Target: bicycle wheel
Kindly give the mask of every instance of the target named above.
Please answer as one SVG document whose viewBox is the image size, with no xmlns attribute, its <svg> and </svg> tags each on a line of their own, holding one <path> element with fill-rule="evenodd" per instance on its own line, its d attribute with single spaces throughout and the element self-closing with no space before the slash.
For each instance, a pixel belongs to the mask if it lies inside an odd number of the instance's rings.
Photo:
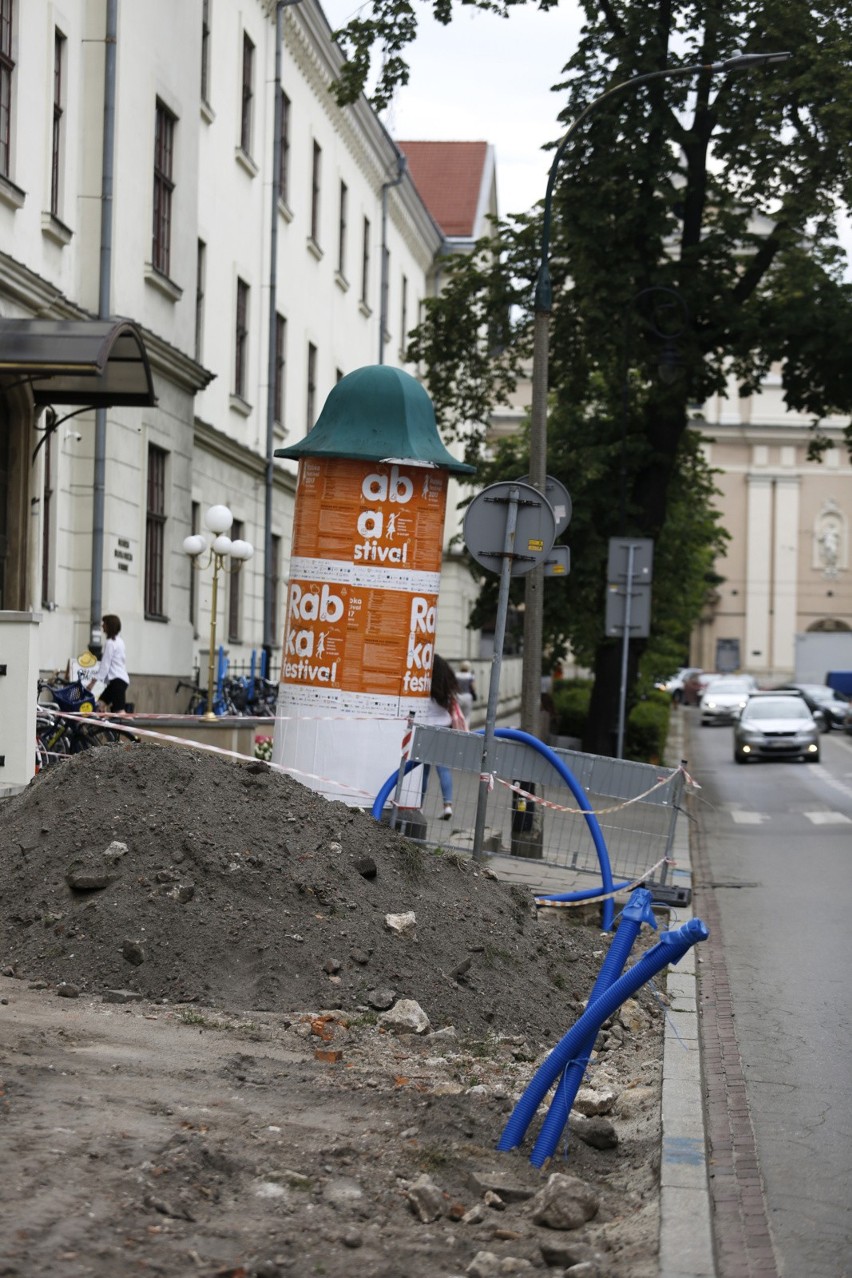
<svg viewBox="0 0 852 1278">
<path fill-rule="evenodd" d="M 36 749 L 36 772 L 40 771 L 61 759 L 68 756 L 71 750 L 70 738 L 64 724 L 51 720 L 37 720 Z"/>
<path fill-rule="evenodd" d="M 76 723 L 71 745 L 72 752 L 76 753 L 86 749 L 119 743 L 122 738 L 122 734 L 100 722 Z"/>
</svg>

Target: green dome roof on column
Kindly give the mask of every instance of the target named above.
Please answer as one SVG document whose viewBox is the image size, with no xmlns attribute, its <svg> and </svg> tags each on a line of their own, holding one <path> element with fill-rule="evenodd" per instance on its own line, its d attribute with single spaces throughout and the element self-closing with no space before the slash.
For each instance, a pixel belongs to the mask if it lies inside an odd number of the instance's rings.
<svg viewBox="0 0 852 1278">
<path fill-rule="evenodd" d="M 347 458 L 369 461 L 392 460 L 409 464 L 432 465 L 461 476 L 474 474 L 475 468 L 453 457 L 439 437 L 431 398 L 421 383 L 403 370 L 383 365 L 373 365 L 357 369 L 340 380 L 329 394 L 316 424 L 305 438 L 292 446 L 275 450 L 274 456 L 296 459 L 310 456 Z"/>
</svg>

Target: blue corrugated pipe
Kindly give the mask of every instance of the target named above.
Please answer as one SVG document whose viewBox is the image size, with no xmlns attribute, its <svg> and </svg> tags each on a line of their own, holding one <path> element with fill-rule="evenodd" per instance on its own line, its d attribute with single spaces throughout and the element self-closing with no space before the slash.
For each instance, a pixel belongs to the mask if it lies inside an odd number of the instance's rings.
<svg viewBox="0 0 852 1278">
<path fill-rule="evenodd" d="M 555 1152 L 583 1078 L 596 1038 L 596 1032 L 588 1036 L 562 1074 L 530 1159 L 533 1165 L 539 1167 Z M 639 887 L 632 894 L 620 917 L 618 927 L 588 1000 L 590 1007 L 620 976 L 643 922 L 656 930 L 657 924 L 652 908 L 652 892 Z"/>
<path fill-rule="evenodd" d="M 565 782 L 580 805 L 596 850 L 601 871 L 602 887 L 600 892 L 585 892 L 581 895 L 569 894 L 560 899 L 592 899 L 596 896 L 607 894 L 602 903 L 602 926 L 605 931 L 612 930 L 615 908 L 611 894 L 617 889 L 613 882 L 610 862 L 602 831 L 594 811 L 587 809 L 588 797 L 579 783 L 557 754 L 536 737 L 519 729 L 495 729 L 495 737 L 520 742 L 529 746 L 547 759 Z"/>
<path fill-rule="evenodd" d="M 540 1104 L 558 1076 L 582 1051 L 588 1039 L 595 1037 L 602 1023 L 627 999 L 666 965 L 676 963 L 694 944 L 707 938 L 709 931 L 701 919 L 692 919 L 674 931 L 661 934 L 657 944 L 645 953 L 631 969 L 620 977 L 590 1005 L 551 1052 L 537 1071 L 507 1122 L 497 1147 L 501 1151 L 513 1150 L 521 1143 Z"/>
<path fill-rule="evenodd" d="M 584 889 L 570 893 L 538 898 L 556 900 L 593 900 L 606 894 L 602 904 L 602 926 L 605 931 L 612 930 L 615 908 L 611 894 L 630 885 L 630 880 L 617 884 L 613 883 L 611 867 L 603 833 L 594 812 L 586 808 L 588 798 L 577 780 L 556 753 L 537 738 L 518 729 L 498 729 L 494 732 L 495 737 L 520 742 L 529 746 L 548 760 L 567 785 L 580 804 L 596 850 L 601 871 L 602 885 L 600 889 Z M 398 775 L 395 771 L 387 780 L 378 792 L 370 813 L 376 820 L 380 820 L 384 805 L 396 783 Z M 420 764 L 409 759 L 405 767 L 405 773 Z"/>
</svg>

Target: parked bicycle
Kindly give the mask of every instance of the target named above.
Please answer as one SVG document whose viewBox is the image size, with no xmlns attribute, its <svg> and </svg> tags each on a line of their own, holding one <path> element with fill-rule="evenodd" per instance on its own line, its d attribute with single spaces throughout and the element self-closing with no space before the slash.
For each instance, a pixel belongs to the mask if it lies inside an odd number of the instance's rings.
<svg viewBox="0 0 852 1278">
<path fill-rule="evenodd" d="M 99 717 L 88 718 L 84 716 L 94 715 L 96 704 L 93 694 L 79 680 L 69 681 L 56 678 L 50 680 L 39 680 L 36 720 L 36 771 L 67 756 L 91 748 L 120 743 L 124 736 Z M 80 717 L 66 718 L 67 713 Z"/>
<path fill-rule="evenodd" d="M 277 685 L 267 680 L 256 677 L 252 680 L 244 677 L 226 677 L 220 681 L 215 694 L 213 708 L 217 716 L 253 717 L 264 718 L 274 717 L 278 690 Z M 185 688 L 190 694 L 184 714 L 202 716 L 207 713 L 207 698 L 205 690 L 199 687 L 198 683 L 179 680 L 175 687 L 175 693 Z"/>
</svg>

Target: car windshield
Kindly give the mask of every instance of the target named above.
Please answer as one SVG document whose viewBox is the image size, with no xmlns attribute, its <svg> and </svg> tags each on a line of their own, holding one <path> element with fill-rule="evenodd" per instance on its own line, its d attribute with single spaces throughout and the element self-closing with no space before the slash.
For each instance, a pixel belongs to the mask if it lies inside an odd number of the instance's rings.
<svg viewBox="0 0 852 1278">
<path fill-rule="evenodd" d="M 760 720 L 781 719 L 811 719 L 810 712 L 805 702 L 799 698 L 773 698 L 751 702 L 746 709 L 747 718 Z"/>
<path fill-rule="evenodd" d="M 748 681 L 737 679 L 732 679 L 728 680 L 716 680 L 709 684 L 705 694 L 709 697 L 715 696 L 721 694 L 742 694 L 748 690 L 751 686 Z"/>
</svg>

